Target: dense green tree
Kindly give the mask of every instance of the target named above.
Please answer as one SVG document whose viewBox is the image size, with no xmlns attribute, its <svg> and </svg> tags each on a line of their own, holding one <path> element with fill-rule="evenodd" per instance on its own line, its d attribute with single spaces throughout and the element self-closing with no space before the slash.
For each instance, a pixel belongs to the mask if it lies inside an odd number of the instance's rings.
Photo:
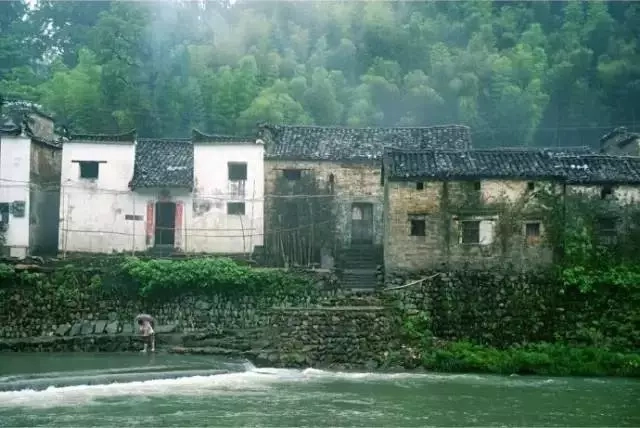
<svg viewBox="0 0 640 428">
<path fill-rule="evenodd" d="M 596 144 L 598 137 L 618 124 L 638 128 L 640 87 L 640 6 L 633 2 L 571 1 L 558 2 L 482 1 L 454 2 L 260 2 L 223 0 L 131 2 L 98 1 L 64 2 L 41 0 L 31 7 L 24 1 L 0 2 L 0 93 L 38 101 L 73 128 L 87 132 L 120 132 L 136 126 L 140 134 L 159 137 L 188 136 L 192 126 L 213 133 L 248 133 L 261 121 L 300 124 L 366 126 L 411 126 L 460 123 L 472 126 L 476 146 Z"/>
</svg>

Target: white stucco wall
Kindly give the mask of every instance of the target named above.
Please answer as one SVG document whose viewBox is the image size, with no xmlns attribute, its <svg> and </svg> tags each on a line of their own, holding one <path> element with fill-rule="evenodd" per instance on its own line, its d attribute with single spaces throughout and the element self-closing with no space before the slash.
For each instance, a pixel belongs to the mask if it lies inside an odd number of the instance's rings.
<svg viewBox="0 0 640 428">
<path fill-rule="evenodd" d="M 613 196 L 618 200 L 624 203 L 637 203 L 640 199 L 640 186 L 628 185 L 613 185 L 611 188 Z M 591 197 L 598 197 L 601 193 L 604 186 L 600 185 L 571 185 L 567 187 L 567 191 L 571 194 L 582 194 Z"/>
<path fill-rule="evenodd" d="M 60 251 L 96 252 L 101 253 L 140 251 L 145 249 L 145 224 L 146 202 L 138 198 L 128 189 L 128 184 L 132 177 L 134 161 L 134 144 L 130 142 L 119 143 L 111 142 L 68 142 L 63 145 L 62 164 L 59 247 Z M 100 161 L 98 179 L 80 179 L 80 165 L 77 161 Z M 143 215 L 141 220 L 126 220 L 125 215 Z"/>
<path fill-rule="evenodd" d="M 22 137 L 2 136 L 0 148 L 0 202 L 5 202 L 10 204 L 15 201 L 25 201 L 25 213 L 23 217 L 14 217 L 10 210 L 8 229 L 5 233 L 5 244 L 9 249 L 10 256 L 22 258 L 27 255 L 29 243 L 29 194 L 31 142 L 29 138 Z"/>
<path fill-rule="evenodd" d="M 256 245 L 263 245 L 264 203 L 264 146 L 260 144 L 228 144 L 196 143 L 194 147 L 194 158 L 195 188 L 192 204 L 185 207 L 185 227 L 187 231 L 185 247 L 187 252 L 224 253 L 251 253 Z M 228 162 L 247 162 L 247 179 L 244 185 L 244 192 L 228 180 Z M 245 202 L 245 215 L 227 215 L 227 202 Z"/>
</svg>

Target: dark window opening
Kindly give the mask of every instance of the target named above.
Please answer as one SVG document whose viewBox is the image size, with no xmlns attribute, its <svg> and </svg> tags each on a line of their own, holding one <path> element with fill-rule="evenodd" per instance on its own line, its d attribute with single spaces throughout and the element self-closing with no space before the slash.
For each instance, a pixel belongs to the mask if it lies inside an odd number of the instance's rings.
<svg viewBox="0 0 640 428">
<path fill-rule="evenodd" d="M 0 203 L 0 231 L 4 231 L 8 228 L 9 220 L 9 214 L 10 212 L 9 203 Z"/>
<path fill-rule="evenodd" d="M 480 191 L 481 189 L 481 183 L 480 181 L 477 181 L 473 182 L 473 189 L 476 191 Z"/>
<path fill-rule="evenodd" d="M 154 246 L 173 246 L 175 243 L 175 228 L 176 224 L 175 220 L 176 210 L 176 204 L 173 202 L 157 202 L 155 206 L 155 239 Z"/>
<path fill-rule="evenodd" d="M 461 236 L 463 244 L 476 244 L 480 243 L 480 221 L 461 221 Z"/>
<path fill-rule="evenodd" d="M 605 244 L 612 244 L 616 242 L 617 236 L 617 222 L 616 218 L 610 217 L 599 217 L 596 222 L 596 230 L 601 242 Z"/>
<path fill-rule="evenodd" d="M 535 183 L 533 182 L 528 182 L 527 185 L 527 190 L 530 191 L 534 191 L 535 189 Z"/>
<path fill-rule="evenodd" d="M 80 171 L 80 178 L 90 179 L 94 179 L 98 178 L 99 172 L 99 162 L 95 161 L 79 161 Z"/>
<path fill-rule="evenodd" d="M 426 234 L 426 221 L 423 219 L 412 219 L 410 220 L 411 226 L 411 230 L 410 232 L 411 236 L 425 236 Z"/>
<path fill-rule="evenodd" d="M 525 227 L 525 231 L 526 237 L 530 238 L 531 237 L 539 237 L 541 233 L 541 226 L 539 222 L 529 222 L 531 223 L 526 223 Z"/>
<path fill-rule="evenodd" d="M 416 185 L 416 190 L 423 190 L 424 188 L 424 183 L 422 182 L 417 182 Z"/>
<path fill-rule="evenodd" d="M 613 188 L 610 186 L 603 186 L 603 187 L 601 190 L 601 199 L 607 199 L 607 198 L 612 196 L 613 194 Z"/>
<path fill-rule="evenodd" d="M 283 171 L 283 175 L 287 180 L 292 181 L 300 180 L 301 178 L 302 171 L 299 169 L 286 169 L 284 170 Z"/>
<path fill-rule="evenodd" d="M 141 215 L 125 214 L 125 220 L 141 221 L 143 220 L 143 216 Z"/>
<path fill-rule="evenodd" d="M 247 163 L 238 163 L 228 162 L 228 179 L 231 181 L 236 181 L 247 180 Z"/>
<path fill-rule="evenodd" d="M 228 215 L 244 215 L 245 213 L 245 203 L 243 202 L 228 202 L 227 205 L 227 211 Z"/>
</svg>

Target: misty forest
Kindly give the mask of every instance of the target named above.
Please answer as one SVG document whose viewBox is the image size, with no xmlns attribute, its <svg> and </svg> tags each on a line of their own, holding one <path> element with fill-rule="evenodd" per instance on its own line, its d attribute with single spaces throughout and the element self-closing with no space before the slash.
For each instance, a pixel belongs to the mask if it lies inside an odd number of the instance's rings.
<svg viewBox="0 0 640 428">
<path fill-rule="evenodd" d="M 191 1 L 168 0 L 152 2 L 84 1 L 0 1 L 0 92 L 5 98 L 35 101 L 73 133 L 119 133 L 135 128 L 146 137 L 188 137 L 193 127 L 209 133 L 246 135 L 252 132 L 257 122 L 330 126 L 421 126 L 456 123 L 472 127 L 474 146 L 542 146 L 596 144 L 599 137 L 617 126 L 640 129 L 640 3 L 559 1 L 380 2 Z"/>
</svg>

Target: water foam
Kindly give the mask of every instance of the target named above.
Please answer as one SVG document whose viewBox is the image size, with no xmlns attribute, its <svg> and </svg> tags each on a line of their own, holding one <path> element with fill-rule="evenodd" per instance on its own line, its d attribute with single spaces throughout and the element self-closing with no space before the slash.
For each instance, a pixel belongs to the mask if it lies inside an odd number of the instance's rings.
<svg viewBox="0 0 640 428">
<path fill-rule="evenodd" d="M 89 404 L 101 399 L 116 397 L 155 397 L 160 396 L 264 393 L 275 384 L 296 383 L 347 381 L 365 382 L 370 381 L 378 382 L 393 381 L 420 380 L 432 382 L 457 382 L 477 384 L 496 384 L 519 387 L 526 386 L 540 387 L 556 381 L 550 379 L 518 380 L 495 376 L 484 376 L 465 374 L 446 374 L 401 372 L 397 373 L 328 371 L 311 368 L 302 370 L 274 368 L 257 368 L 249 362 L 241 364 L 246 371 L 207 375 L 189 375 L 165 379 L 154 379 L 139 381 L 128 381 L 100 384 L 87 384 L 67 386 L 50 386 L 42 390 L 26 389 L 0 392 L 0 407 L 57 407 Z"/>
<path fill-rule="evenodd" d="M 15 407 L 19 406 L 40 408 L 66 406 L 83 405 L 89 404 L 99 399 L 128 396 L 139 396 L 148 397 L 178 395 L 213 395 L 217 393 L 254 392 L 258 393 L 268 388 L 270 383 L 277 382 L 277 378 L 248 371 L 247 372 L 233 373 L 204 376 L 194 376 L 171 379 L 165 379 L 96 385 L 83 385 L 60 387 L 50 387 L 43 390 L 23 389 L 25 390 L 0 392 L 0 407 Z"/>
</svg>

